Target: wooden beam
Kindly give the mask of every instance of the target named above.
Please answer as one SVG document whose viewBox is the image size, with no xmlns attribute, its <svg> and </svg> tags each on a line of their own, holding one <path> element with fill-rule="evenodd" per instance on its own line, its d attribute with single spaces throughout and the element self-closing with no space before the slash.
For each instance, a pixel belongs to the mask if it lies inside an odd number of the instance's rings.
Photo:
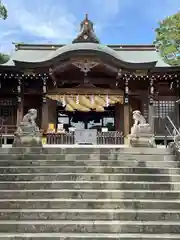
<svg viewBox="0 0 180 240">
<path fill-rule="evenodd" d="M 115 84 L 117 80 L 114 78 L 100 78 L 88 77 L 89 81 L 94 84 L 112 84 L 112 82 L 115 82 Z M 75 83 L 80 84 L 78 83 L 83 82 L 83 79 L 66 79 L 60 78 L 55 80 L 57 80 L 57 82 L 70 83 Z"/>
<path fill-rule="evenodd" d="M 106 71 L 109 71 L 113 73 L 118 74 L 119 69 L 118 68 L 113 66 L 106 63 L 101 62 L 103 63 L 101 64 L 105 67 Z"/>
<path fill-rule="evenodd" d="M 50 91 L 48 91 L 48 94 L 70 94 L 68 95 L 75 94 L 101 94 L 99 95 L 103 94 L 116 95 L 124 96 L 124 92 L 120 89 L 111 89 L 95 88 L 91 88 L 93 89 L 87 88 L 56 88 Z"/>
</svg>

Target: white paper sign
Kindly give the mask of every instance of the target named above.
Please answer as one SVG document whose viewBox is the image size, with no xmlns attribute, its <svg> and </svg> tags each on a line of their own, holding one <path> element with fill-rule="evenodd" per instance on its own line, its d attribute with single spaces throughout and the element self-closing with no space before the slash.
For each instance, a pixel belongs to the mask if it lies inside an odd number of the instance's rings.
<svg viewBox="0 0 180 240">
<path fill-rule="evenodd" d="M 75 130 L 75 143 L 78 144 L 97 144 L 97 131 L 96 129 L 86 130 L 82 129 L 84 130 Z"/>
</svg>

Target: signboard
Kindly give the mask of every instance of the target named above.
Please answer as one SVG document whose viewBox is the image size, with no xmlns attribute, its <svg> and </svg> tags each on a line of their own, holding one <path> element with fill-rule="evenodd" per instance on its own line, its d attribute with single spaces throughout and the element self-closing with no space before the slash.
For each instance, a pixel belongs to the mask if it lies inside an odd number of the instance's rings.
<svg viewBox="0 0 180 240">
<path fill-rule="evenodd" d="M 75 130 L 75 144 L 90 144 L 92 145 L 97 144 L 97 130 L 95 129 L 85 129 L 81 130 Z"/>
</svg>

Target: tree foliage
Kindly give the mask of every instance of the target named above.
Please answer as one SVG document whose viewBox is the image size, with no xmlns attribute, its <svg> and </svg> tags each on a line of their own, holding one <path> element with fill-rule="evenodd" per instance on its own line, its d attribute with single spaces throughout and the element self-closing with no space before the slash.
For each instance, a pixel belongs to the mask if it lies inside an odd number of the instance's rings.
<svg viewBox="0 0 180 240">
<path fill-rule="evenodd" d="M 0 64 L 4 64 L 5 63 L 10 59 L 9 55 L 0 53 Z"/>
<path fill-rule="evenodd" d="M 1 0 L 0 1 L 0 18 L 4 20 L 8 17 L 8 13 L 6 8 L 2 2 Z"/>
<path fill-rule="evenodd" d="M 8 16 L 8 13 L 6 8 L 2 2 L 1 0 L 0 1 L 0 19 L 1 19 L 5 20 Z M 0 64 L 4 64 L 5 63 L 9 60 L 9 56 L 6 54 L 4 54 L 0 53 Z"/>
<path fill-rule="evenodd" d="M 156 31 L 156 37 L 155 44 L 160 54 L 163 58 L 166 63 L 173 66 L 180 66 L 180 12 L 177 13 L 167 18 L 160 22 L 158 28 L 154 31 Z"/>
</svg>

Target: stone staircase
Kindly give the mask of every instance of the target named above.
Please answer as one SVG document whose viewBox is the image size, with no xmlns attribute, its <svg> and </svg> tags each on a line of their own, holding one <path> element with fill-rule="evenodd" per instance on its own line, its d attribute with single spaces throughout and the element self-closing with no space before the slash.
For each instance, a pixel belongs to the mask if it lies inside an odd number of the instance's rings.
<svg viewBox="0 0 180 240">
<path fill-rule="evenodd" d="M 21 149 L 18 153 L 8 149 L 0 149 L 0 239 L 7 240 L 19 240 L 26 239 L 38 240 L 42 239 L 49 240 L 87 240 L 85 239 L 97 240 L 101 239 L 106 240 L 150 240 L 159 239 L 163 240 L 180 239 L 180 169 L 176 161 L 174 156 L 170 154 L 168 149 L 135 149 L 123 148 L 125 149 L 91 148 L 70 148 L 62 149 L 52 148 L 41 150 L 36 148 L 32 149 Z"/>
</svg>

